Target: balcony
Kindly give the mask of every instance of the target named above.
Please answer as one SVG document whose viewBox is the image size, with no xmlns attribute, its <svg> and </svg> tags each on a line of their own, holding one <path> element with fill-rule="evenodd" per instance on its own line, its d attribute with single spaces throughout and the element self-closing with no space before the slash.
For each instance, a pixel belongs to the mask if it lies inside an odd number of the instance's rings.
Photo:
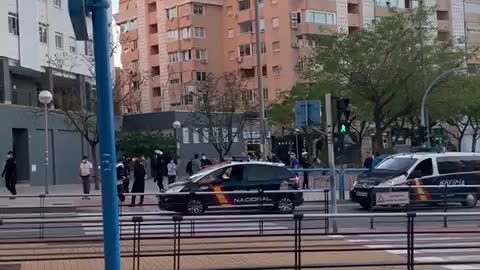
<svg viewBox="0 0 480 270">
<path fill-rule="evenodd" d="M 437 0 L 436 3 L 436 10 L 439 11 L 448 11 L 449 9 L 449 0 Z"/>
<path fill-rule="evenodd" d="M 291 11 L 302 10 L 310 9 L 315 10 L 319 10 L 323 11 L 336 13 L 337 8 L 336 7 L 336 1 L 316 0 L 304 0 L 302 1 L 289 1 L 293 3 L 292 4 Z M 283 0 L 278 0 L 281 1 Z M 354 3 L 356 2 L 351 2 Z"/>
<path fill-rule="evenodd" d="M 297 35 L 331 35 L 337 32 L 337 25 L 324 25 L 308 23 L 302 23 L 298 25 L 298 28 Z"/>
<path fill-rule="evenodd" d="M 348 23 L 350 27 L 360 27 L 360 19 L 359 14 L 348 14 Z"/>
<path fill-rule="evenodd" d="M 449 22 L 448 20 L 437 20 L 437 30 L 440 32 L 448 32 L 450 31 L 450 27 Z"/>
</svg>

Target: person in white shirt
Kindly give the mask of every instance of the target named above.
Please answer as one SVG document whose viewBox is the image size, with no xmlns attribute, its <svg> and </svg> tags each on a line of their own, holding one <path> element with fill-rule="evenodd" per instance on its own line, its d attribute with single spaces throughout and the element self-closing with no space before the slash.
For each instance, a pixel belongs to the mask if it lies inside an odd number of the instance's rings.
<svg viewBox="0 0 480 270">
<path fill-rule="evenodd" d="M 90 162 L 86 156 L 83 156 L 82 160 L 80 164 L 80 171 L 79 173 L 82 180 L 83 190 L 84 195 L 90 194 L 90 178 L 93 167 L 92 163 Z M 89 200 L 90 199 L 87 195 L 81 199 L 85 199 Z"/>
<path fill-rule="evenodd" d="M 168 183 L 169 184 L 171 184 L 175 182 L 177 173 L 177 166 L 174 161 L 173 158 L 167 165 Z"/>
</svg>

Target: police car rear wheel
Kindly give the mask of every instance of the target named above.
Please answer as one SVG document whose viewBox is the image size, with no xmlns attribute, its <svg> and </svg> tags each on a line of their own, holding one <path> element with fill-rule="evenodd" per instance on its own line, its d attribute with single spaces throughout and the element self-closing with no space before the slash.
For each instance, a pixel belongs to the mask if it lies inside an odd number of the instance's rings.
<svg viewBox="0 0 480 270">
<path fill-rule="evenodd" d="M 289 197 L 282 197 L 278 202 L 276 205 L 277 210 L 281 212 L 282 213 L 292 213 L 294 210 L 295 206 L 291 198 Z"/>
<path fill-rule="evenodd" d="M 197 198 L 193 197 L 191 198 L 190 198 L 187 204 L 187 210 L 188 214 L 195 215 L 201 214 L 205 211 L 205 207 L 202 201 Z"/>
<path fill-rule="evenodd" d="M 472 208 L 476 206 L 478 202 L 478 200 L 477 196 L 473 193 L 467 193 L 466 198 L 465 196 L 465 201 L 462 202 L 462 205 L 466 207 L 472 207 Z"/>
</svg>

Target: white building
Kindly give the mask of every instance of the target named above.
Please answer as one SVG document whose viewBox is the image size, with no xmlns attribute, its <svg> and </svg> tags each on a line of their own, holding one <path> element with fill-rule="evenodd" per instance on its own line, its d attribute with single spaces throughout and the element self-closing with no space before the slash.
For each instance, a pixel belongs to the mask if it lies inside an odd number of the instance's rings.
<svg viewBox="0 0 480 270">
<path fill-rule="evenodd" d="M 78 91 L 84 102 L 92 92 L 94 83 L 93 78 L 93 41 L 79 41 L 75 39 L 68 12 L 68 0 L 0 0 L 0 102 L 7 104 L 13 104 L 33 106 L 37 106 L 37 93 L 44 88 L 54 92 L 55 104 L 59 104 L 68 91 Z M 91 34 L 91 22 L 88 27 Z"/>
</svg>

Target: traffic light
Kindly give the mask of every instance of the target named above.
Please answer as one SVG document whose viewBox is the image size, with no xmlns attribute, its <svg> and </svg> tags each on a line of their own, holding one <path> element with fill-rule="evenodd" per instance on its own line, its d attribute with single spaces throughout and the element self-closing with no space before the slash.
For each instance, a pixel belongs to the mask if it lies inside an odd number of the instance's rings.
<svg viewBox="0 0 480 270">
<path fill-rule="evenodd" d="M 338 130 L 339 134 L 344 135 L 349 133 L 349 127 L 350 107 L 350 100 L 346 98 L 341 98 L 337 100 L 337 112 Z"/>
</svg>

